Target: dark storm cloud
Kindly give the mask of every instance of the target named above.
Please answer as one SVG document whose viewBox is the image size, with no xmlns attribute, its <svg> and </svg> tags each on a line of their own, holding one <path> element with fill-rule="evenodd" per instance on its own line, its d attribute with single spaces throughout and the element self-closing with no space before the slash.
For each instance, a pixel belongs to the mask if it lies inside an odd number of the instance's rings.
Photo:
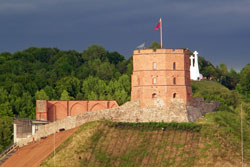
<svg viewBox="0 0 250 167">
<path fill-rule="evenodd" d="M 156 1 L 148 0 L 139 1 L 125 0 L 37 0 L 6 0 L 0 2 L 0 52 L 5 51 L 13 51 L 22 50 L 31 46 L 44 47 L 57 47 L 61 49 L 75 49 L 80 51 L 87 48 L 90 44 L 98 44 L 102 45 L 109 50 L 115 50 L 127 57 L 131 55 L 133 49 L 138 45 L 145 42 L 149 45 L 152 40 L 159 41 L 159 31 L 152 31 L 158 21 L 159 17 L 163 17 L 163 27 L 164 45 L 168 48 L 188 48 L 192 50 L 197 50 L 204 57 L 216 64 L 223 62 L 239 70 L 246 64 L 250 62 L 250 56 L 248 51 L 250 43 L 250 0 L 229 0 L 217 1 L 213 0 L 209 1 L 205 0 L 160 0 Z"/>
</svg>

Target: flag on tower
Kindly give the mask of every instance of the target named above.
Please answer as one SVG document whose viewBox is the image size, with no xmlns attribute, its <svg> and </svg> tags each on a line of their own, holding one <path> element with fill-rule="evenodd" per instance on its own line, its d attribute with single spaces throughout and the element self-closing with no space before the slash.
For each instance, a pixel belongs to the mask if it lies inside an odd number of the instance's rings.
<svg viewBox="0 0 250 167">
<path fill-rule="evenodd" d="M 160 27 L 160 37 L 161 49 L 163 45 L 162 44 L 162 21 L 160 17 L 158 24 L 154 29 L 154 30 L 158 30 Z"/>
<path fill-rule="evenodd" d="M 158 30 L 162 23 L 161 18 L 160 18 L 157 25 L 154 29 L 154 30 Z"/>
</svg>

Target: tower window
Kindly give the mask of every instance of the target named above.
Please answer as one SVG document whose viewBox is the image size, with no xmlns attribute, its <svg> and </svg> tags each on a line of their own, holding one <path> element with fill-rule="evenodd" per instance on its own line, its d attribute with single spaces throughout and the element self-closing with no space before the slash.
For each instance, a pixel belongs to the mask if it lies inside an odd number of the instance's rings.
<svg viewBox="0 0 250 167">
<path fill-rule="evenodd" d="M 153 65 L 153 69 L 156 70 L 157 66 L 157 65 L 154 61 Z"/>
<path fill-rule="evenodd" d="M 173 66 L 173 70 L 176 70 L 176 63 L 174 61 Z"/>
<path fill-rule="evenodd" d="M 157 78 L 153 78 L 153 84 L 156 84 L 157 82 Z"/>
<path fill-rule="evenodd" d="M 174 86 L 176 83 L 176 78 L 174 76 L 173 81 Z"/>
<path fill-rule="evenodd" d="M 152 96 L 152 98 L 157 98 L 157 94 L 155 93 L 153 93 Z"/>
<path fill-rule="evenodd" d="M 174 93 L 173 96 L 173 98 L 176 98 L 176 93 Z"/>
</svg>

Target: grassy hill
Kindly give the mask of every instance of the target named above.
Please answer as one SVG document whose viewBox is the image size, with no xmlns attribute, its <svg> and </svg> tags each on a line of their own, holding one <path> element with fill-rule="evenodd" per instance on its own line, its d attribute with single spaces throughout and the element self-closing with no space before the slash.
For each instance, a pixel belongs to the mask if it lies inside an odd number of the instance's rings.
<svg viewBox="0 0 250 167">
<path fill-rule="evenodd" d="M 83 125 L 66 141 L 56 149 L 56 166 L 125 166 L 129 167 L 134 166 L 153 166 L 157 167 L 162 166 L 184 166 L 188 167 L 195 166 L 222 166 L 226 164 L 237 166 L 240 164 L 240 154 L 227 143 L 216 136 L 217 134 L 211 135 L 211 131 L 208 131 L 208 127 L 203 125 L 190 123 L 183 123 L 179 124 L 175 123 L 123 123 L 101 122 L 92 122 Z M 52 153 L 40 166 L 53 166 L 54 162 L 53 155 Z"/>
<path fill-rule="evenodd" d="M 218 83 L 211 81 L 203 81 L 201 82 L 192 82 L 193 92 L 193 96 L 204 97 L 206 101 L 216 100 L 222 102 L 218 112 L 207 114 L 195 123 L 118 123 L 102 121 L 92 122 L 82 125 L 75 133 L 56 149 L 56 166 L 129 166 L 176 166 L 180 167 L 203 166 L 241 166 L 241 156 L 240 141 L 241 137 L 240 130 L 240 103 L 244 111 L 244 159 L 250 166 L 250 139 L 249 104 L 242 101 L 240 96 L 235 92 L 229 90 Z M 52 153 L 40 166 L 53 166 L 55 160 Z"/>
</svg>

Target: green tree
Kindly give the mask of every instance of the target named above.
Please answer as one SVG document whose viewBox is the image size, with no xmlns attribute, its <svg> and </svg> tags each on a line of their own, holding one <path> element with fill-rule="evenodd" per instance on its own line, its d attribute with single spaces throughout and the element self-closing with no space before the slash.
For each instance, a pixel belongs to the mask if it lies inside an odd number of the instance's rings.
<svg viewBox="0 0 250 167">
<path fill-rule="evenodd" d="M 109 61 L 111 64 L 115 64 L 115 65 L 119 63 L 120 62 L 124 61 L 125 60 L 124 56 L 123 56 L 117 52 L 107 52 L 107 57 Z"/>
<path fill-rule="evenodd" d="M 124 103 L 128 100 L 128 96 L 125 90 L 123 89 L 121 90 L 116 90 L 113 97 L 114 99 L 115 100 L 116 100 L 119 105 L 123 104 Z"/>
<path fill-rule="evenodd" d="M 96 97 L 95 101 L 96 100 L 98 100 L 100 96 L 105 96 L 107 91 L 107 87 L 106 82 L 102 80 L 97 77 L 93 77 L 91 76 L 89 77 L 83 81 L 82 86 L 82 91 L 84 95 L 84 99 L 85 98 L 89 99 L 91 92 L 93 94 L 94 92 L 95 96 L 93 96 L 91 94 L 91 99 L 93 99 L 93 97 Z"/>
<path fill-rule="evenodd" d="M 43 90 L 45 91 L 46 95 L 48 95 L 48 96 L 50 100 L 55 99 L 56 99 L 56 92 L 55 91 L 51 86 L 47 85 Z"/>
<path fill-rule="evenodd" d="M 0 117 L 7 116 L 13 117 L 14 115 L 12 110 L 12 106 L 10 102 L 6 101 L 6 102 L 0 104 Z"/>
<path fill-rule="evenodd" d="M 160 43 L 159 43 L 155 41 L 154 41 L 150 44 L 149 48 L 152 49 L 157 50 L 155 49 L 160 49 L 161 47 Z"/>
<path fill-rule="evenodd" d="M 49 98 L 44 90 L 43 89 L 41 90 L 36 92 L 35 95 L 35 99 L 38 100 L 49 100 Z"/>
<path fill-rule="evenodd" d="M 69 96 L 69 93 L 65 90 L 64 89 L 61 95 L 60 100 L 73 100 L 73 98 Z"/>
<path fill-rule="evenodd" d="M 5 89 L 0 87 L 0 104 L 4 103 L 4 102 L 8 101 L 8 93 Z"/>
<path fill-rule="evenodd" d="M 47 84 L 47 77 L 48 79 L 47 70 L 44 68 L 40 68 L 42 69 L 37 70 L 34 77 L 34 81 L 37 86 L 38 89 L 40 89 L 44 88 Z"/>
<path fill-rule="evenodd" d="M 98 99 L 98 95 L 94 92 L 92 91 L 87 95 L 87 99 L 90 100 L 97 100 Z"/>
<path fill-rule="evenodd" d="M 126 72 L 127 75 L 131 76 L 131 75 L 133 71 L 133 60 L 131 56 L 128 60 Z"/>
<path fill-rule="evenodd" d="M 13 129 L 12 118 L 7 116 L 3 116 L 3 118 L 1 115 L 0 120 L 0 153 L 13 143 L 13 131 L 12 133 Z"/>
<path fill-rule="evenodd" d="M 88 61 L 96 59 L 100 59 L 102 61 L 106 61 L 107 59 L 107 52 L 102 46 L 96 45 L 91 45 L 91 46 L 87 48 L 87 49 L 83 51 L 82 55 L 83 61 Z"/>
<path fill-rule="evenodd" d="M 26 84 L 25 85 L 25 90 L 29 92 L 30 92 L 30 93 L 33 97 L 38 89 L 37 85 L 35 84 L 36 83 L 31 81 Z"/>
<path fill-rule="evenodd" d="M 17 96 L 21 96 L 24 88 L 22 84 L 20 83 L 14 83 L 13 85 L 10 93 Z"/>
<path fill-rule="evenodd" d="M 18 115 L 18 117 L 23 118 L 28 118 L 35 119 L 36 113 L 35 104 L 33 103 L 33 99 L 29 92 L 24 92 L 21 98 L 17 98 L 20 100 L 20 109 Z"/>
<path fill-rule="evenodd" d="M 218 68 L 219 68 L 223 76 L 225 76 L 229 73 L 228 72 L 227 66 L 223 63 L 221 63 Z"/>
<path fill-rule="evenodd" d="M 204 68 L 203 73 L 204 77 L 215 77 L 215 72 L 216 72 L 214 68 L 212 66 L 208 66 Z"/>
<path fill-rule="evenodd" d="M 114 65 L 113 65 L 108 62 L 105 62 L 101 64 L 98 73 L 97 71 L 97 75 L 100 79 L 104 80 L 108 80 L 112 79 L 116 70 Z"/>
<path fill-rule="evenodd" d="M 231 68 L 229 74 L 228 72 L 229 82 L 229 87 L 227 88 L 231 89 L 235 89 L 240 80 L 240 74 L 236 72 L 233 68 Z"/>
<path fill-rule="evenodd" d="M 130 88 L 131 90 L 130 81 L 130 77 L 128 75 L 124 74 L 117 80 L 111 80 L 108 84 L 106 94 L 107 99 L 112 100 L 117 100 L 118 104 L 122 104 L 127 101 L 130 100 Z"/>
<path fill-rule="evenodd" d="M 77 92 L 79 93 L 77 94 L 75 100 L 85 100 L 84 97 L 84 96 L 81 92 Z"/>
<path fill-rule="evenodd" d="M 120 77 L 119 77 L 118 81 L 123 89 L 128 93 L 130 94 L 131 89 L 131 85 L 130 76 L 129 76 L 125 74 L 123 75 Z"/>
<path fill-rule="evenodd" d="M 57 80 L 56 86 L 56 90 L 58 95 L 61 95 L 64 89 L 65 90 L 70 94 L 68 95 L 72 97 L 76 97 L 76 96 L 80 90 L 80 80 L 77 78 L 72 76 L 68 76 L 63 78 L 58 81 Z"/>
<path fill-rule="evenodd" d="M 199 55 L 198 62 L 199 70 L 201 74 L 205 77 L 212 77 L 210 76 L 218 78 L 218 74 L 215 67 L 213 66 L 211 62 L 205 59 L 204 57 L 200 56 Z M 192 56 L 192 53 L 191 54 Z"/>
<path fill-rule="evenodd" d="M 246 96 L 248 99 L 250 96 L 250 64 L 248 64 L 241 70 L 240 74 L 240 78 L 239 85 L 236 87 L 238 87 L 238 91 L 242 94 Z"/>
</svg>

